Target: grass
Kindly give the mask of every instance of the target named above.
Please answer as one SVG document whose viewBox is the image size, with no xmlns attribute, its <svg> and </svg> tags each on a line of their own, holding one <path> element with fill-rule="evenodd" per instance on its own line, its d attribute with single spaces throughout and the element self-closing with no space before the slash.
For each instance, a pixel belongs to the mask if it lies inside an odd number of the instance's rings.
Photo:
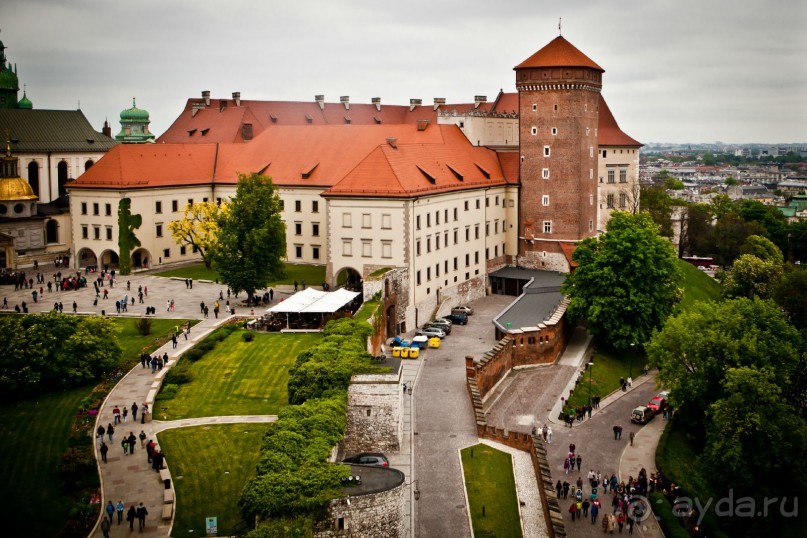
<svg viewBox="0 0 807 538">
<path fill-rule="evenodd" d="M 5 516 L 3 534 L 9 536 L 56 536 L 64 524 L 74 501 L 64 494 L 62 481 L 59 474 L 60 458 L 67 447 L 71 422 L 80 402 L 88 393 L 91 387 L 82 387 L 48 394 L 38 398 L 0 407 L 2 418 L 0 422 L 0 476 L 4 477 L 0 500 Z"/>
<path fill-rule="evenodd" d="M 461 456 L 466 488 L 474 533 L 475 537 L 494 537 L 498 536 L 515 537 L 522 536 L 517 498 L 512 466 L 512 459 L 510 455 L 483 444 L 479 444 L 461 450 Z"/>
<path fill-rule="evenodd" d="M 384 267 L 372 272 L 368 277 L 374 277 L 382 275 L 387 272 L 391 270 L 391 268 L 389 267 Z"/>
<path fill-rule="evenodd" d="M 285 276 L 269 283 L 268 287 L 280 285 L 292 285 L 296 279 L 300 285 L 304 279 L 308 285 L 319 286 L 325 281 L 325 265 L 289 264 L 285 264 Z M 215 268 L 211 269 L 207 269 L 202 262 L 178 268 L 156 273 L 157 276 L 168 277 L 190 278 L 196 280 L 207 280 L 216 281 L 221 278 Z"/>
<path fill-rule="evenodd" d="M 715 301 L 720 300 L 721 296 L 721 288 L 719 283 L 699 269 L 691 264 L 679 259 L 678 262 L 682 276 L 682 282 L 681 284 L 684 289 L 684 295 L 681 302 L 678 307 L 682 312 L 690 309 L 695 302 L 708 300 Z"/>
<path fill-rule="evenodd" d="M 634 380 L 642 374 L 647 358 L 641 350 L 631 351 L 619 351 L 608 349 L 599 349 L 595 352 L 593 371 L 586 370 L 583 376 L 567 402 L 567 407 L 573 408 L 589 404 L 589 374 L 591 374 L 591 396 L 599 395 L 602 399 L 612 392 L 620 388 L 620 377 L 627 379 L 631 373 L 631 356 L 633 357 L 632 366 L 632 372 Z"/>
<path fill-rule="evenodd" d="M 666 498 L 660 493 L 651 493 L 649 498 L 653 512 L 659 518 L 659 522 L 665 537 L 670 538 L 689 538 L 689 533 L 680 525 L 680 520 L 675 514 L 672 506 Z"/>
<path fill-rule="evenodd" d="M 158 434 L 158 441 L 170 465 L 176 494 L 176 513 L 172 536 L 205 536 L 205 518 L 214 516 L 218 518 L 219 535 L 228 535 L 237 527 L 244 524 L 237 506 L 241 491 L 248 480 L 254 476 L 256 465 L 259 459 L 262 439 L 268 428 L 267 424 L 237 424 L 233 425 L 200 426 L 166 431 Z"/>
<path fill-rule="evenodd" d="M 170 339 L 170 334 L 175 331 L 177 326 L 182 327 L 187 320 L 185 319 L 163 319 L 155 318 L 151 319 L 151 334 L 145 337 L 141 336 L 135 327 L 135 319 L 121 318 L 110 318 L 115 320 L 121 330 L 118 336 L 118 340 L 123 350 L 122 355 L 124 360 L 140 357 L 139 356 L 145 347 L 152 351 Z M 200 320 L 190 320 L 192 326 L 198 323 Z"/>
<path fill-rule="evenodd" d="M 254 333 L 255 339 L 251 342 L 245 342 L 242 337 L 244 330 L 236 330 L 200 360 L 188 365 L 194 379 L 189 383 L 181 385 L 174 398 L 160 401 L 156 406 L 159 419 L 171 420 L 180 418 L 225 415 L 276 414 L 288 404 L 287 386 L 288 370 L 294 363 L 298 353 L 316 344 L 322 337 L 320 333 L 266 334 Z"/>
<path fill-rule="evenodd" d="M 379 304 L 379 300 L 374 299 L 364 302 L 360 308 L 354 316 L 354 319 L 361 321 L 367 322 L 369 319 L 375 312 Z"/>
</svg>

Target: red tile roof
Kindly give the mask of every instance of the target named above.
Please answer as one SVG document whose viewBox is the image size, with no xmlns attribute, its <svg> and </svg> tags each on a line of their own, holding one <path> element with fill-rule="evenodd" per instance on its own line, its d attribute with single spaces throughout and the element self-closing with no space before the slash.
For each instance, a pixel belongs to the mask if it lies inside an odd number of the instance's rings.
<svg viewBox="0 0 807 538">
<path fill-rule="evenodd" d="M 93 188 L 112 189 L 196 185 L 210 183 L 213 174 L 216 157 L 216 144 L 170 144 L 162 145 L 140 144 L 136 145 L 119 144 L 106 153 L 100 160 L 77 179 L 69 184 L 69 188 Z"/>
<path fill-rule="evenodd" d="M 497 153 L 500 166 L 505 177 L 508 183 L 517 184 L 519 181 L 519 169 L 520 171 L 519 154 L 517 150 L 515 151 L 501 151 Z"/>
<path fill-rule="evenodd" d="M 620 129 L 603 96 L 600 93 L 599 102 L 598 139 L 598 146 L 639 147 L 644 145 L 626 134 Z"/>
<path fill-rule="evenodd" d="M 587 56 L 561 36 L 559 36 L 513 69 L 517 69 L 539 67 L 588 67 L 599 71 L 604 72 L 602 68 Z"/>
<path fill-rule="evenodd" d="M 569 243 L 561 242 L 560 246 L 565 257 L 569 265 L 572 270 L 580 264 L 572 260 L 574 251 L 577 247 L 577 243 Z"/>
</svg>

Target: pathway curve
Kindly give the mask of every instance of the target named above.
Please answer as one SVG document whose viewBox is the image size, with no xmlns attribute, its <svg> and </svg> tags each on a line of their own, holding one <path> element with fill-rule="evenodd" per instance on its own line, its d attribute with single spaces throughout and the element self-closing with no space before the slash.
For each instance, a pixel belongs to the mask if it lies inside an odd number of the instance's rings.
<svg viewBox="0 0 807 538">
<path fill-rule="evenodd" d="M 655 459 L 656 451 L 661 437 L 668 422 L 661 417 L 657 417 L 636 433 L 633 445 L 628 444 L 622 453 L 619 468 L 620 480 L 627 480 L 629 476 L 637 477 L 643 467 L 648 474 L 655 472 L 656 468 Z M 639 535 L 648 538 L 663 538 L 665 534 L 661 531 L 658 521 L 651 513 L 648 518 L 637 526 Z"/>
</svg>

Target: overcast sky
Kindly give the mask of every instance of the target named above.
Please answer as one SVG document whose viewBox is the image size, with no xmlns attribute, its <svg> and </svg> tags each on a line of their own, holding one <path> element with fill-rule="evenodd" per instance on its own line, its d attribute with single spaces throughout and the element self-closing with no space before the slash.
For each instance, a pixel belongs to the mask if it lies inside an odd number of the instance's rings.
<svg viewBox="0 0 807 538">
<path fill-rule="evenodd" d="M 152 131 L 159 135 L 174 121 L 187 99 L 209 89 L 214 97 L 227 97 L 239 90 L 243 99 L 310 101 L 317 93 L 336 103 L 345 94 L 355 103 L 379 96 L 385 104 L 407 104 L 411 97 L 430 104 L 433 97 L 445 97 L 450 102 L 469 102 L 478 93 L 493 99 L 500 88 L 514 92 L 514 67 L 558 35 L 558 16 L 563 18 L 563 36 L 605 69 L 603 92 L 622 129 L 641 142 L 807 142 L 807 2 L 803 0 L 752 1 L 748 0 L 582 0 L 568 1 L 506 0 L 492 3 L 475 0 L 249 0 L 137 0 L 133 2 L 85 0 L 3 0 L 0 6 L 0 36 L 36 109 L 81 109 L 98 130 L 107 117 L 115 134 L 120 130 L 119 114 L 137 96 L 137 106 L 150 111 Z"/>
</svg>

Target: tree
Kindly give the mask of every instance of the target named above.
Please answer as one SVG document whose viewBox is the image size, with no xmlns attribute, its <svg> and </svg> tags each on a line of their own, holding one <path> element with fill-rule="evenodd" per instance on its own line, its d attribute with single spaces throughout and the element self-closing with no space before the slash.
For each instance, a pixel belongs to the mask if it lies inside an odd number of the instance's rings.
<svg viewBox="0 0 807 538">
<path fill-rule="evenodd" d="M 213 259 L 223 282 L 236 292 L 246 291 L 251 299 L 256 289 L 264 286 L 273 278 L 283 276 L 283 258 L 286 252 L 285 227 L 280 215 L 280 200 L 270 178 L 254 173 L 248 176 L 240 173 L 236 194 L 229 204 L 228 211 L 222 212 L 217 220 L 219 227 L 218 242 L 213 251 Z"/>
<path fill-rule="evenodd" d="M 772 262 L 780 265 L 784 262 L 782 251 L 768 239 L 762 236 L 756 235 L 750 235 L 740 249 L 741 254 L 751 254 L 764 261 Z"/>
<path fill-rule="evenodd" d="M 731 271 L 725 276 L 723 283 L 723 293 L 725 297 L 733 298 L 740 297 L 752 298 L 756 297 L 764 299 L 770 298 L 782 274 L 782 264 L 761 259 L 751 254 L 743 254 L 734 261 Z"/>
<path fill-rule="evenodd" d="M 218 222 L 220 217 L 227 209 L 227 205 L 220 205 L 214 202 L 198 202 L 191 204 L 186 204 L 184 209 L 183 218 L 169 223 L 168 228 L 179 246 L 190 246 L 199 252 L 206 268 L 210 269 L 212 264 L 212 252 L 215 248 L 219 227 Z"/>
<path fill-rule="evenodd" d="M 590 332 L 616 348 L 627 349 L 633 344 L 642 344 L 649 339 L 654 329 L 661 327 L 683 294 L 678 286 L 680 277 L 673 246 L 658 234 L 656 223 L 645 211 L 635 215 L 615 210 L 612 214 L 605 233 L 598 238 L 589 238 L 580 243 L 574 252 L 573 259 L 580 265 L 565 280 L 561 291 L 570 298 L 569 313 L 573 318 L 586 318 Z"/>
<path fill-rule="evenodd" d="M 119 203 L 118 214 L 118 218 L 119 236 L 118 240 L 119 250 L 119 271 L 120 275 L 128 275 L 131 271 L 131 252 L 137 247 L 141 245 L 140 240 L 135 236 L 134 231 L 140 227 L 142 223 L 142 216 L 138 214 L 134 215 L 131 214 L 131 199 L 127 198 L 122 198 Z"/>
<path fill-rule="evenodd" d="M 692 255 L 703 256 L 711 256 L 713 253 L 713 245 L 711 240 L 713 227 L 712 222 L 712 213 L 709 205 L 703 204 L 690 204 L 686 209 L 685 218 L 681 220 L 686 223 L 683 227 L 681 238 L 681 246 L 682 252 Z"/>
<path fill-rule="evenodd" d="M 759 235 L 762 231 L 760 226 L 754 222 L 746 222 L 736 212 L 731 212 L 720 217 L 714 227 L 713 232 L 714 256 L 720 265 L 725 267 L 731 265 L 740 253 L 740 248 L 745 242 L 748 236 L 753 235 Z"/>
<path fill-rule="evenodd" d="M 671 216 L 672 212 L 672 199 L 666 192 L 665 188 L 653 185 L 641 185 L 641 210 L 650 214 L 660 231 L 661 235 L 668 237 L 673 237 Z"/>
<path fill-rule="evenodd" d="M 781 252 L 788 252 L 788 229 L 786 217 L 775 207 L 771 206 L 767 206 L 756 200 L 743 200 L 739 208 L 739 215 L 747 222 L 754 222 L 759 224 L 762 233 L 758 234 L 766 237 L 774 243 L 779 248 Z"/>
<path fill-rule="evenodd" d="M 727 186 L 734 186 L 739 184 L 738 180 L 731 176 L 727 176 L 723 183 Z"/>
<path fill-rule="evenodd" d="M 800 220 L 790 224 L 789 229 L 790 261 L 797 262 L 803 263 L 807 262 L 807 220 Z"/>
<path fill-rule="evenodd" d="M 782 277 L 775 286 L 773 290 L 772 297 L 776 302 L 787 314 L 791 323 L 797 328 L 801 330 L 807 329 L 807 271 L 799 266 L 787 265 Z"/>
</svg>

